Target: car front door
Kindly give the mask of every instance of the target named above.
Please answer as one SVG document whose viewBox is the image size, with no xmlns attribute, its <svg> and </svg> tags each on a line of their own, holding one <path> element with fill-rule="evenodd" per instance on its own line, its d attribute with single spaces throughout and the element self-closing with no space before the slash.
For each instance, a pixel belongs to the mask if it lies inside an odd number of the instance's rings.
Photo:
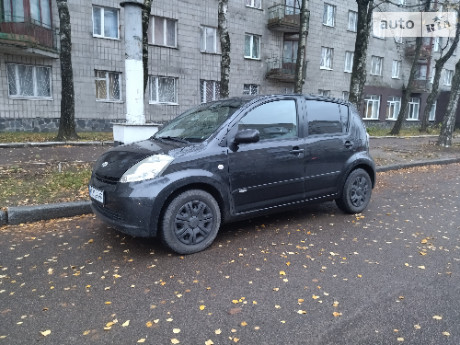
<svg viewBox="0 0 460 345">
<path fill-rule="evenodd" d="M 256 142 L 234 145 L 230 144 L 228 157 L 231 191 L 235 214 L 246 213 L 291 203 L 302 199 L 304 195 L 304 149 L 298 135 L 299 130 L 297 104 L 295 99 L 280 99 L 263 103 L 254 107 L 233 126 L 229 133 L 229 140 L 231 144 L 237 133 L 249 130 L 258 130 L 260 139 Z"/>
</svg>

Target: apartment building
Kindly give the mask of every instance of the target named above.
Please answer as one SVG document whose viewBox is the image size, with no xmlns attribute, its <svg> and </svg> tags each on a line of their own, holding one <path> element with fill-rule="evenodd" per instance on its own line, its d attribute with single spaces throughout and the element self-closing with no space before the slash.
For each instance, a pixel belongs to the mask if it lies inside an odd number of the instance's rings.
<svg viewBox="0 0 460 345">
<path fill-rule="evenodd" d="M 220 67 L 220 48 L 217 30 L 218 0 L 172 0 L 167 2 L 153 1 L 149 32 L 148 84 L 145 93 L 144 109 L 147 122 L 167 122 L 190 107 L 219 97 Z M 0 131 L 17 130 L 41 131 L 56 130 L 60 115 L 61 91 L 58 30 L 59 18 L 55 0 L 0 0 L 0 113 Z M 125 120 L 124 11 L 119 0 L 70 0 L 69 5 L 72 30 L 72 53 L 76 106 L 77 130 L 110 130 L 113 123 Z M 230 97 L 247 94 L 293 93 L 295 63 L 297 54 L 299 23 L 299 11 L 296 0 L 230 0 L 228 10 L 231 53 Z M 356 1 L 350 0 L 310 0 L 308 4 L 309 14 L 309 31 L 307 42 L 304 92 L 343 98 L 347 98 L 353 59 L 357 17 Z M 383 37 L 374 32 L 369 39 L 368 75 L 362 112 L 363 118 L 371 123 L 390 124 L 396 118 L 401 98 L 402 89 L 407 82 L 415 40 Z M 411 98 L 408 122 L 417 123 L 423 111 L 433 72 L 434 61 L 448 42 L 441 40 L 429 39 L 424 41 L 423 55 L 418 63 L 417 86 Z M 442 93 L 430 117 L 432 121 L 439 119 L 446 106 L 455 63 L 455 56 L 446 64 L 441 83 Z M 405 11 L 407 3 L 401 0 L 401 6 L 383 5 L 378 11 Z"/>
</svg>

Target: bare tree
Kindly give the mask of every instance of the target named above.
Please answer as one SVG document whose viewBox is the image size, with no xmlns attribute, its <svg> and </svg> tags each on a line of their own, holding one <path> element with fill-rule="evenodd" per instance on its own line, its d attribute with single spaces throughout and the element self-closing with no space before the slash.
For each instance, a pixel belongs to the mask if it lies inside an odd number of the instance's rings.
<svg viewBox="0 0 460 345">
<path fill-rule="evenodd" d="M 402 98 L 399 112 L 398 116 L 390 133 L 392 135 L 399 135 L 402 125 L 404 121 L 407 116 L 411 94 L 414 88 L 414 83 L 417 70 L 418 61 L 420 56 L 423 41 L 422 37 L 417 37 L 416 40 L 414 59 L 411 68 L 406 88 L 402 90 Z M 423 12 L 428 12 L 431 4 L 431 0 L 425 0 Z"/>
<path fill-rule="evenodd" d="M 444 116 L 441 129 L 440 134 L 438 138 L 437 144 L 441 146 L 448 147 L 452 145 L 452 139 L 455 123 L 456 117 L 456 113 L 460 96 L 460 60 L 457 61 L 455 68 L 455 72 L 453 77 L 450 95 L 446 112 Z"/>
<path fill-rule="evenodd" d="M 227 18 L 228 10 L 228 0 L 219 0 L 218 7 L 218 30 L 221 46 L 221 71 L 220 94 L 220 98 L 225 98 L 229 97 L 229 89 L 230 67 L 231 61 L 230 57 L 231 47 L 230 36 L 228 30 L 228 22 Z"/>
<path fill-rule="evenodd" d="M 298 45 L 296 65 L 295 76 L 295 81 L 294 92 L 301 94 L 302 92 L 304 81 L 305 54 L 306 46 L 306 40 L 308 32 L 308 19 L 307 4 L 307 0 L 301 0 L 300 9 L 300 22 L 299 41 Z"/>
<path fill-rule="evenodd" d="M 455 36 L 449 49 L 446 54 L 440 57 L 435 63 L 435 72 L 431 91 L 427 99 L 425 109 L 422 118 L 420 132 L 427 132 L 429 119 L 429 115 L 433 105 L 439 95 L 439 82 L 441 77 L 441 73 L 445 63 L 448 61 L 455 51 L 457 47 L 459 41 L 460 35 L 460 22 L 457 22 Z M 460 7 L 457 10 L 457 18 L 460 18 Z"/>
<path fill-rule="evenodd" d="M 61 81 L 61 111 L 58 134 L 56 139 L 61 141 L 71 139 L 77 139 L 75 119 L 75 100 L 74 87 L 71 52 L 72 48 L 71 37 L 71 28 L 70 17 L 67 0 L 56 0 L 57 4 L 60 22 L 60 42 L 61 46 L 60 53 Z"/>
<path fill-rule="evenodd" d="M 352 73 L 351 75 L 349 100 L 359 108 L 362 102 L 363 96 L 363 91 L 367 76 L 366 64 L 369 36 L 371 29 L 372 19 L 372 15 L 374 8 L 374 0 L 356 0 L 358 6 L 357 19 L 357 32 L 355 44 Z"/>
<path fill-rule="evenodd" d="M 144 0 L 144 5 L 142 9 L 142 34 L 143 32 L 142 41 L 143 48 L 142 51 L 142 55 L 144 75 L 144 93 L 146 89 L 148 81 L 148 33 L 150 18 L 150 14 L 153 0 Z"/>
</svg>

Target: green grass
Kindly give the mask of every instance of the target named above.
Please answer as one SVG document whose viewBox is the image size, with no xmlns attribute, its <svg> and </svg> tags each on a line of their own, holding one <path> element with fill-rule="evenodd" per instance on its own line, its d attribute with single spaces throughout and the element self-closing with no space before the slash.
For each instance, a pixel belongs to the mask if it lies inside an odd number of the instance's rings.
<svg viewBox="0 0 460 345">
<path fill-rule="evenodd" d="M 58 171 L 57 167 L 44 167 L 31 169 L 14 166 L 6 168 L 0 168 L 0 207 L 41 204 L 48 203 L 64 202 L 88 199 L 87 187 L 91 173 L 91 165 L 88 163 L 81 163 L 69 166 L 64 166 L 62 172 Z"/>
<path fill-rule="evenodd" d="M 5 143 L 32 142 L 39 142 L 56 141 L 57 132 L 42 133 L 32 132 L 4 132 L 0 134 L 0 143 Z M 81 138 L 76 141 L 113 141 L 113 132 L 81 132 L 76 134 Z"/>
</svg>

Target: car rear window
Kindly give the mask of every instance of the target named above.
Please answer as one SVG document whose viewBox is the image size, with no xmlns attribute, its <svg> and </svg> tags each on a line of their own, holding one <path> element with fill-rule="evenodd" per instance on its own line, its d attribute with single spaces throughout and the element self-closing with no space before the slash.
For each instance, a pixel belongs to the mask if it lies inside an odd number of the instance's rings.
<svg viewBox="0 0 460 345">
<path fill-rule="evenodd" d="M 307 101 L 307 103 L 308 135 L 333 134 L 341 134 L 347 131 L 348 123 L 348 106 L 332 102 L 311 100 L 312 101 Z"/>
</svg>

